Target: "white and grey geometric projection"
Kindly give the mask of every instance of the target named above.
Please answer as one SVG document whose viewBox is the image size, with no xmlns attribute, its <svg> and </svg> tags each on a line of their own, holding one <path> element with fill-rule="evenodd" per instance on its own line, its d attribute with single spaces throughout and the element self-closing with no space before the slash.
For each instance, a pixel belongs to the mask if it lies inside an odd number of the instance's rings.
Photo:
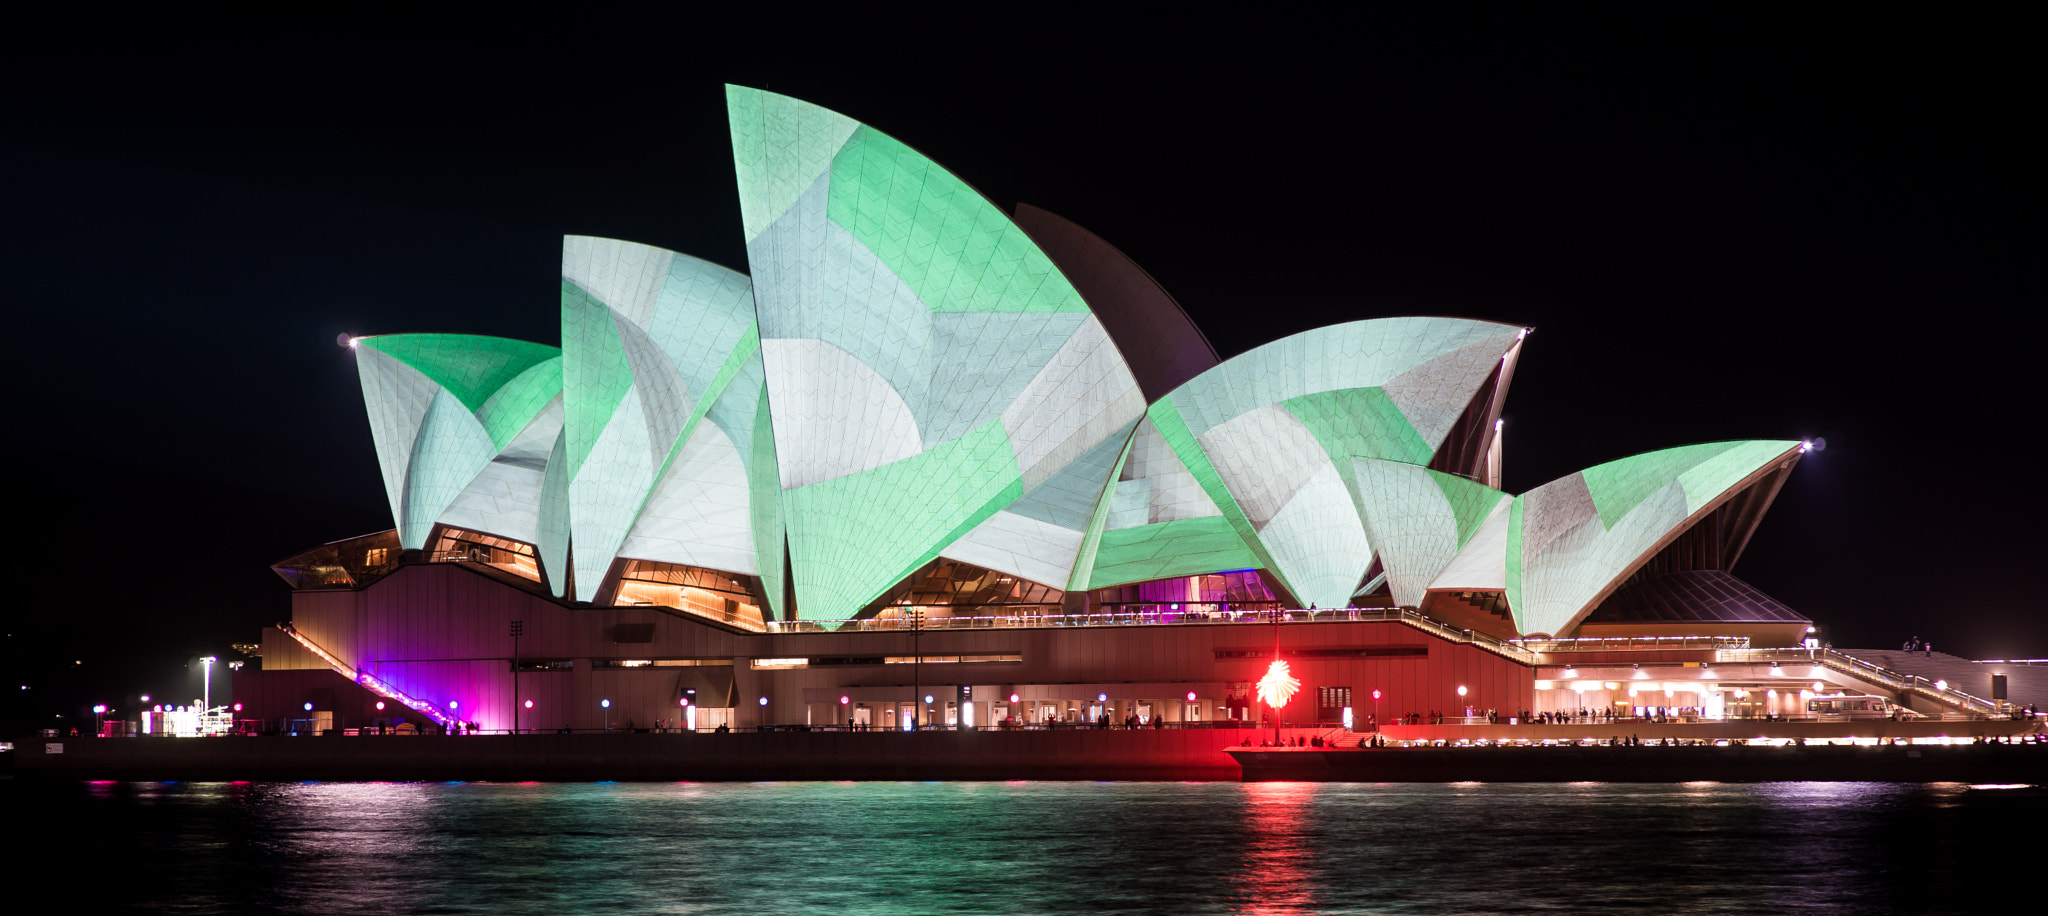
<svg viewBox="0 0 2048 916">
<path fill-rule="evenodd" d="M 440 524 L 533 544 L 553 592 L 581 602 L 596 599 L 619 560 L 657 561 L 759 577 L 770 617 L 838 621 L 862 614 L 906 578 L 942 556 L 1070 592 L 1254 568 L 1303 605 L 1345 606 L 1378 568 L 1398 605 L 1420 607 L 1431 590 L 1503 591 L 1521 632 L 1562 633 L 1655 550 L 1740 489 L 1796 459 L 1798 442 L 1766 441 L 1691 445 L 1607 463 L 1514 498 L 1460 475 L 1499 441 L 1490 428 L 1526 328 L 1487 321 L 1421 317 L 1355 321 L 1293 335 L 1221 362 L 1163 289 L 1100 238 L 1040 210 L 1025 217 L 1106 306 L 1101 313 L 1019 224 L 951 173 L 873 127 L 800 100 L 728 86 L 735 174 L 750 275 L 652 246 L 587 236 L 564 239 L 560 287 L 562 348 L 467 335 L 411 334 L 356 339 L 356 358 L 385 489 L 402 546 L 420 549 Z M 1120 344 L 1140 348 L 1141 382 Z"/>
</svg>

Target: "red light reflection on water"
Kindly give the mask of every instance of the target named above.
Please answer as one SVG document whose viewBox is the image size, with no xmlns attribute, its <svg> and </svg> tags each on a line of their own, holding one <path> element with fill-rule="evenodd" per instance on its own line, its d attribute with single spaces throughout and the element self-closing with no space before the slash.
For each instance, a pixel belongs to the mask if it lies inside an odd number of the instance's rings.
<svg viewBox="0 0 2048 916">
<path fill-rule="evenodd" d="M 1243 913 L 1254 914 L 1313 912 L 1311 850 L 1307 835 L 1310 827 L 1309 809 L 1320 784 L 1314 783 L 1280 782 L 1245 783 L 1248 805 L 1243 866 L 1237 873 L 1242 892 L 1247 899 Z"/>
</svg>

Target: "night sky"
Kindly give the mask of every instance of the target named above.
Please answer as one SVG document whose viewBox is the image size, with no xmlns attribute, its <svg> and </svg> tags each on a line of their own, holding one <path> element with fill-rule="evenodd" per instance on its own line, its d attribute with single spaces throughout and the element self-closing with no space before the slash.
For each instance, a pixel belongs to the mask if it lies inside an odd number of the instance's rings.
<svg viewBox="0 0 2048 916">
<path fill-rule="evenodd" d="M 1728 438 L 1827 438 L 1796 470 L 1735 572 L 1823 625 L 1835 645 L 1893 647 L 1912 634 L 1969 658 L 2048 657 L 2036 508 L 2043 239 L 2042 59 L 2004 7 L 1915 17 L 1868 9 L 1677 13 L 1623 8 L 1536 17 L 1469 11 L 1431 18 L 1107 22 L 1079 12 L 1015 8 L 1010 18 L 890 34 L 888 19 L 806 32 L 766 11 L 735 27 L 670 18 L 519 13 L 512 22 L 449 25 L 163 20 L 117 36 L 85 29 L 20 41 L 0 60 L 0 189 L 15 421 L 4 428 L 16 469 L 5 661 L 5 726 L 141 691 L 197 696 L 196 655 L 221 654 L 290 614 L 288 590 L 267 565 L 315 544 L 392 526 L 352 361 L 335 335 L 433 331 L 499 335 L 557 344 L 559 236 L 584 233 L 650 243 L 746 270 L 721 84 L 755 85 L 843 111 L 926 152 L 1008 210 L 1023 200 L 1077 221 L 1120 247 L 1173 293 L 1225 357 L 1324 323 L 1401 314 L 1453 314 L 1533 325 L 1506 409 L 1506 488 L 1518 493 L 1587 466 L 1655 448 Z"/>
</svg>

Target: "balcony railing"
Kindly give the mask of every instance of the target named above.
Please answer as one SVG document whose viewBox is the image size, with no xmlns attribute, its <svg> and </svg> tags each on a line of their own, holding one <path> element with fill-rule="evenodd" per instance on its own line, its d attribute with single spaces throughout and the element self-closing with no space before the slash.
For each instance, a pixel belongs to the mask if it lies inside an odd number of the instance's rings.
<svg viewBox="0 0 2048 916">
<path fill-rule="evenodd" d="M 767 630 L 771 633 L 909 632 L 915 630 L 956 630 L 1213 625 L 1253 625 L 1382 622 L 1398 622 L 1456 644 L 1467 644 L 1529 666 L 1537 663 L 1536 653 L 1482 633 L 1457 629 L 1415 612 L 1398 608 L 1348 608 L 1327 610 L 1158 612 L 1152 613 L 1022 614 L 971 616 L 869 618 L 844 621 L 768 621 Z"/>
<path fill-rule="evenodd" d="M 1725 650 L 1748 649 L 1750 641 L 1747 636 L 1654 636 L 1650 637 L 1607 637 L 1548 639 L 1535 638 L 1510 640 L 1511 644 L 1539 653 L 1584 652 L 1615 650 Z"/>
</svg>

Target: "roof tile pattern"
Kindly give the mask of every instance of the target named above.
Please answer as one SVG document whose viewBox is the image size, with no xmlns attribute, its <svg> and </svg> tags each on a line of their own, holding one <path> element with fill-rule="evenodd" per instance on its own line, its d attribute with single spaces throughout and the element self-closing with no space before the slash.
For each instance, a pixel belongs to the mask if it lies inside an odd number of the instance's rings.
<svg viewBox="0 0 2048 916">
<path fill-rule="evenodd" d="M 1091 516 L 1076 500 L 1099 501 L 1109 479 L 1104 442 L 1127 435 L 1145 407 L 1137 382 L 1088 304 L 1024 231 L 964 182 L 894 138 L 781 95 L 729 86 L 736 171 L 748 243 L 798 606 L 809 618 L 851 618 L 898 581 L 942 553 L 1057 586 L 1066 585 Z M 1022 511 L 997 516 L 1022 499 Z"/>
<path fill-rule="evenodd" d="M 818 106 L 754 89 L 727 87 L 735 170 L 751 276 L 651 246 L 598 238 L 565 238 L 560 287 L 562 348 L 456 334 L 360 338 L 356 356 L 387 494 L 403 545 L 420 548 L 437 523 L 534 543 L 555 594 L 591 601 L 618 558 L 664 561 L 758 577 L 772 617 L 850 619 L 935 558 L 949 558 L 1070 591 L 1254 568 L 1301 605 L 1345 606 L 1378 564 L 1398 604 L 1420 606 L 1428 590 L 1503 590 L 1522 632 L 1564 633 L 1660 546 L 1797 450 L 1792 441 L 1705 443 L 1612 461 L 1516 497 L 1428 467 L 1481 392 L 1500 392 L 1526 329 L 1477 319 L 1413 317 L 1355 321 L 1296 334 L 1221 362 L 1155 281 L 1099 238 L 1041 210 L 1019 210 L 1031 234 L 961 180 L 894 138 Z"/>
<path fill-rule="evenodd" d="M 1616 460 L 1546 484 L 1515 499 L 1510 515 L 1504 585 L 1518 629 L 1524 633 L 1559 635 L 1577 626 L 1599 599 L 1654 553 L 1664 542 L 1688 528 L 1702 513 L 1765 471 L 1798 456 L 1800 442 L 1763 440 L 1715 443 L 1669 449 Z"/>
</svg>

